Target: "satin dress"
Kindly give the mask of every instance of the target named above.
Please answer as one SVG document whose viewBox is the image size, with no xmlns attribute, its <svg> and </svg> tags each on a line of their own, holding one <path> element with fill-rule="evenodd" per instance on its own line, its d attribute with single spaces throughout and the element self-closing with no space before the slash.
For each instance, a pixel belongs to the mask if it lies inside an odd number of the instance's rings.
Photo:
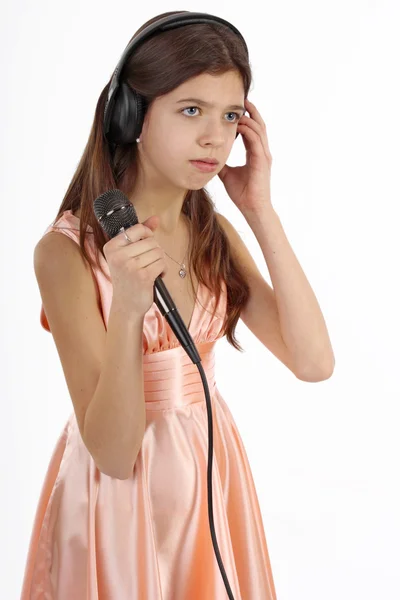
<svg viewBox="0 0 400 600">
<path fill-rule="evenodd" d="M 207 490 L 208 431 L 207 409 L 203 386 L 197 367 L 192 363 L 154 302 L 144 318 L 143 339 L 143 360 L 146 413 L 146 428 L 141 448 L 130 478 L 122 481 L 104 474 L 97 468 L 81 437 L 74 412 L 70 415 L 55 445 L 43 483 L 29 543 L 22 586 L 21 600 L 224 600 L 228 597 L 213 547 L 209 524 Z M 226 303 L 226 285 L 215 316 L 211 318 L 214 298 L 205 287 L 199 285 L 197 299 L 189 327 L 189 331 L 200 353 L 210 392 L 213 418 L 214 448 L 212 471 L 214 525 L 220 553 L 235 600 L 276 600 L 276 595 L 259 502 L 245 449 L 232 415 L 217 387 L 215 377 L 215 344 L 220 337 Z M 98 269 L 94 269 L 99 304 L 106 329 L 112 297 L 112 285 Z M 79 218 L 68 210 L 43 233 L 55 229 L 79 243 Z M 51 331 L 42 305 L 39 319 L 44 329 Z M 87 247 L 93 247 L 91 229 L 88 225 Z M 102 266 L 109 275 L 107 263 L 101 255 Z"/>
</svg>

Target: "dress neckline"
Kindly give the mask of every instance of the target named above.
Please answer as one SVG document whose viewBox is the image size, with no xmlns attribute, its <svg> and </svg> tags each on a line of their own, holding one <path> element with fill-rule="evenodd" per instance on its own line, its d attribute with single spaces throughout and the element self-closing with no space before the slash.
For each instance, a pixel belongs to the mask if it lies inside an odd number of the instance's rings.
<svg viewBox="0 0 400 600">
<path fill-rule="evenodd" d="M 197 286 L 197 289 L 193 308 L 189 323 L 187 327 L 188 332 L 192 335 L 192 328 L 194 324 L 196 313 L 197 306 L 199 302 L 199 298 L 201 289 L 201 283 L 199 279 Z M 172 329 L 169 324 L 168 322 L 162 314 L 160 310 L 155 302 L 153 302 L 153 306 L 154 306 L 157 313 L 159 313 L 160 317 L 164 319 L 168 328 L 172 331 Z"/>
</svg>

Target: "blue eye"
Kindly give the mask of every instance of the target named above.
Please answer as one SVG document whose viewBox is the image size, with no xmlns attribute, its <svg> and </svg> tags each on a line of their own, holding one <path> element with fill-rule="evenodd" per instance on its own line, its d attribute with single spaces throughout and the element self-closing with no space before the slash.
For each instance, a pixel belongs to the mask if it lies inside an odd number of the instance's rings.
<svg viewBox="0 0 400 600">
<path fill-rule="evenodd" d="M 187 107 L 181 110 L 181 112 L 188 110 L 194 109 L 201 110 L 200 108 L 196 106 L 191 106 L 193 107 Z M 241 115 L 239 115 L 239 113 L 229 111 L 231 112 L 225 114 L 231 114 L 235 115 L 237 121 L 239 121 L 241 117 Z M 236 121 L 228 121 L 233 123 Z M 192 116 L 194 115 L 189 115 Z M 187 116 L 189 116 L 188 114 Z"/>
</svg>

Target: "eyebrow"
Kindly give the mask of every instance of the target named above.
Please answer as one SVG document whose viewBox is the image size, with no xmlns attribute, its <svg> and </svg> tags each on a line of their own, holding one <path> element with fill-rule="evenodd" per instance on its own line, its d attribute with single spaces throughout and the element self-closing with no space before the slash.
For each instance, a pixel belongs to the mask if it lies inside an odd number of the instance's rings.
<svg viewBox="0 0 400 600">
<path fill-rule="evenodd" d="M 215 105 L 211 103 L 197 98 L 186 98 L 177 101 L 177 105 L 178 103 L 189 102 L 193 102 L 200 105 L 206 107 L 211 108 Z M 241 105 L 231 105 L 225 108 L 230 109 L 234 109 L 243 111 L 244 114 L 246 111 L 245 107 Z"/>
</svg>

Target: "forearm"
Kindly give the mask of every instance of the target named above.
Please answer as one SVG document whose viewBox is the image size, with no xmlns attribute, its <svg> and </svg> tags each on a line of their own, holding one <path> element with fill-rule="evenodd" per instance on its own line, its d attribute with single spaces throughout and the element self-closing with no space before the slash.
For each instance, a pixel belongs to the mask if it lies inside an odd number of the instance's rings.
<svg viewBox="0 0 400 600">
<path fill-rule="evenodd" d="M 142 338 L 143 332 L 143 317 L 128 316 L 112 303 L 109 317 L 103 366 L 95 392 L 86 412 L 84 427 L 84 442 L 100 470 L 108 475 L 122 479 L 129 477 L 140 449 L 146 425 L 146 416 L 144 399 Z"/>
</svg>

